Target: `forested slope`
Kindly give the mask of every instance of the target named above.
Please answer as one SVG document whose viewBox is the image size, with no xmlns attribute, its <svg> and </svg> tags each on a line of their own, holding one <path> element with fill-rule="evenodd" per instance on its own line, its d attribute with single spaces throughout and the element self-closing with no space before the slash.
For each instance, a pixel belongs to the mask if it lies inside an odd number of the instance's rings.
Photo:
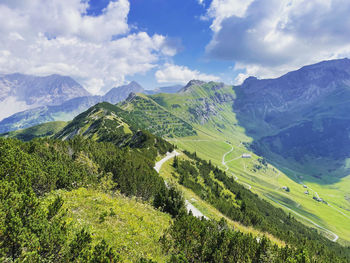
<svg viewBox="0 0 350 263">
<path fill-rule="evenodd" d="M 225 173 L 209 162 L 203 161 L 193 154 L 186 153 L 192 161 L 174 160 L 174 168 L 180 183 L 189 188 L 230 218 L 273 234 L 286 241 L 286 247 L 279 247 L 266 238 L 260 239 L 231 229 L 224 220 L 219 221 L 199 219 L 187 214 L 183 197 L 176 187 L 166 184 L 153 168 L 157 157 L 174 150 L 174 146 L 162 139 L 139 129 L 133 121 L 133 116 L 118 107 L 108 104 L 99 104 L 76 118 L 52 139 L 35 139 L 26 143 L 15 139 L 0 138 L 0 261 L 7 262 L 112 262 L 128 261 L 149 262 L 153 260 L 175 262 L 330 262 L 349 262 L 349 250 L 329 241 L 296 221 L 289 215 L 263 201 L 228 177 Z M 134 214 L 142 215 L 126 209 L 120 209 L 112 202 L 128 202 L 126 198 L 136 198 L 139 209 L 149 209 L 142 224 L 142 216 L 126 216 Z M 161 226 L 167 226 L 164 220 L 172 218 L 168 228 L 158 226 L 158 242 L 149 232 L 136 228 L 152 227 L 148 218 L 149 214 L 159 217 Z M 144 234 L 154 252 L 146 253 L 144 247 L 135 241 Z M 92 209 L 100 212 L 102 200 L 111 200 L 107 202 L 114 209 L 93 215 Z M 124 248 L 118 245 L 119 236 L 129 237 L 135 235 L 134 243 L 126 242 Z M 115 239 L 101 230 L 105 223 L 115 231 Z M 127 223 L 126 230 L 118 236 L 117 224 Z M 132 251 L 129 258 L 126 251 Z M 82 203 L 83 196 L 87 199 Z"/>
</svg>

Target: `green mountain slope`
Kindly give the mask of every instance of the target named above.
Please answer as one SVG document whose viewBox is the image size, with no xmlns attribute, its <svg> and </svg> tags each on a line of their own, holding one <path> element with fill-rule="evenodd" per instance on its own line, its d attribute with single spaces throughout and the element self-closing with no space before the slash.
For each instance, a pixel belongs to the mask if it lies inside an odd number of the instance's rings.
<svg viewBox="0 0 350 263">
<path fill-rule="evenodd" d="M 219 210 L 225 216 L 229 219 L 239 222 L 243 225 L 249 227 L 270 233 L 274 237 L 284 241 L 291 246 L 299 246 L 300 240 L 307 239 L 303 245 L 304 248 L 308 247 L 310 242 L 314 244 L 322 244 L 334 251 L 338 250 L 341 246 L 321 236 L 314 230 L 305 226 L 296 220 L 291 214 L 287 214 L 257 196 L 235 181 L 232 177 L 228 177 L 225 172 L 219 169 L 210 162 L 204 161 L 193 154 L 185 151 L 183 155 L 175 158 L 163 173 L 167 180 L 180 185 L 190 190 L 195 194 L 195 198 L 199 198 Z M 198 207 L 205 209 L 202 204 Z"/>
<path fill-rule="evenodd" d="M 119 116 L 122 110 L 115 106 L 106 102 L 97 104 L 86 111 L 79 115 L 62 130 L 55 135 L 55 137 L 64 140 L 72 138 L 77 135 L 83 136 L 85 138 L 90 138 L 95 140 L 99 140 L 106 134 L 116 133 L 121 136 L 132 133 L 128 124 L 124 122 L 121 116 Z"/>
<path fill-rule="evenodd" d="M 1 228 L 0 239 L 0 261 L 39 262 L 102 262 L 95 258 L 127 258 L 127 251 L 133 249 L 131 261 L 143 257 L 158 259 L 164 257 L 161 247 L 157 241 L 167 225 L 164 221 L 171 216 L 163 215 L 157 209 L 166 212 L 167 208 L 164 203 L 168 202 L 168 192 L 172 191 L 172 196 L 177 196 L 173 189 L 168 189 L 154 169 L 154 151 L 137 147 L 133 149 L 116 147 L 113 143 L 98 142 L 78 136 L 68 141 L 45 139 L 37 139 L 26 143 L 11 139 L 0 139 L 0 187 L 0 224 Z M 124 232 L 125 244 L 139 242 L 145 246 L 148 241 L 148 248 L 154 247 L 154 251 L 139 249 L 131 246 L 125 247 L 119 243 L 119 248 L 124 251 L 117 251 L 111 248 L 118 240 L 110 241 L 111 238 L 96 221 L 102 224 L 104 219 L 112 223 L 124 222 L 124 229 L 130 229 L 130 235 Z M 113 204 L 105 204 L 105 208 L 114 208 L 121 213 L 127 213 L 127 215 L 108 213 L 95 214 L 102 208 L 101 197 Z M 163 225 L 158 228 L 148 223 L 151 215 L 153 219 L 159 217 Z M 83 187 L 89 189 L 86 194 L 79 192 L 70 191 Z M 128 211 L 127 207 L 137 207 L 144 210 L 137 212 Z M 153 200 L 160 195 L 165 197 L 153 204 Z M 124 204 L 120 212 L 114 203 Z M 140 227 L 136 229 L 137 216 L 140 216 Z M 171 209 L 171 215 L 176 216 L 176 209 Z M 135 196 L 139 201 L 127 199 Z M 85 205 L 91 208 L 82 207 L 82 198 Z M 143 225 L 141 216 L 145 216 L 145 222 Z M 57 192 L 60 188 L 68 192 Z M 143 230 L 143 227 L 150 227 L 150 230 Z M 149 204 L 144 207 L 143 202 Z M 123 199 L 119 193 L 124 194 Z M 172 150 L 168 148 L 164 151 Z"/>
<path fill-rule="evenodd" d="M 139 125 L 136 118 L 120 108 L 120 107 L 105 102 L 97 104 L 79 115 L 75 118 L 63 129 L 54 136 L 55 138 L 65 140 L 71 139 L 77 136 L 81 136 L 86 139 L 89 139 L 100 142 L 111 142 L 119 147 L 129 147 L 140 150 L 151 156 L 150 158 L 155 158 L 159 154 L 164 154 L 168 151 L 172 151 L 172 145 L 147 131 L 138 129 Z"/>
<path fill-rule="evenodd" d="M 158 94 L 150 97 L 170 111 L 188 121 L 197 131 L 198 135 L 170 140 L 181 148 L 197 152 L 198 156 L 211 161 L 227 170 L 228 174 L 267 200 L 288 212 L 292 211 L 294 215 L 307 225 L 315 227 L 331 239 L 335 239 L 345 244 L 349 244 L 350 238 L 350 227 L 347 223 L 350 217 L 349 189 L 350 183 L 349 177 L 345 177 L 336 183 L 330 177 L 316 178 L 311 175 L 318 175 L 320 169 L 332 169 L 329 163 L 336 164 L 333 159 L 324 159 L 318 160 L 310 156 L 299 163 L 294 159 L 285 159 L 281 156 L 270 151 L 268 147 L 251 137 L 249 130 L 257 126 L 256 131 L 260 130 L 266 133 L 270 130 L 255 120 L 259 119 L 257 114 L 249 110 L 245 111 L 241 108 L 245 105 L 247 109 L 251 109 L 250 103 L 245 104 L 241 101 L 242 97 L 240 89 L 227 86 L 217 83 L 190 82 L 182 91 L 176 94 Z M 301 145 L 308 147 L 307 139 L 318 139 L 317 130 L 311 134 L 301 126 L 299 135 Z M 280 147 L 281 151 L 288 153 L 289 148 L 287 142 L 292 143 L 288 138 L 286 142 L 268 137 L 264 137 L 263 141 L 268 140 L 275 147 Z M 260 161 L 262 155 L 272 164 L 262 169 Z M 255 102 L 263 104 L 263 100 L 259 99 L 259 91 L 255 91 Z M 284 134 L 294 134 L 298 139 L 298 133 L 287 129 Z M 320 148 L 329 143 L 320 137 Z M 332 133 L 345 130 L 335 125 Z M 241 158 L 244 153 L 249 153 L 251 158 Z M 317 198 L 323 198 L 327 203 L 317 202 Z M 282 187 L 287 187 L 291 190 L 287 193 Z M 317 169 L 311 164 L 319 162 Z M 241 125 L 244 117 L 247 124 Z M 286 117 L 280 121 L 291 120 Z M 261 106 L 261 113 L 265 107 Z M 254 150 L 260 157 L 253 153 Z M 302 185 L 306 185 L 307 189 Z"/>
<path fill-rule="evenodd" d="M 57 190 L 47 197 L 46 202 L 52 202 L 57 195 L 61 196 L 64 202 L 62 209 L 68 209 L 67 215 L 72 225 L 72 231 L 79 231 L 82 227 L 86 228 L 89 232 L 94 233 L 94 243 L 98 243 L 102 239 L 106 241 L 114 250 L 119 252 L 120 258 L 122 262 L 134 262 L 141 258 L 146 258 L 151 259 L 157 262 L 165 262 L 167 258 L 166 254 L 163 250 L 159 240 L 170 225 L 172 220 L 170 215 L 155 209 L 150 204 L 133 199 L 128 198 L 118 193 L 112 194 L 103 192 L 101 190 L 82 188 L 71 191 Z"/>
<path fill-rule="evenodd" d="M 166 137 L 181 137 L 195 135 L 196 133 L 192 126 L 186 122 L 180 117 L 176 116 L 166 109 L 145 95 L 141 94 L 132 94 L 124 101 L 118 105 L 125 111 L 131 113 L 133 119 L 137 124 L 140 128 L 145 129 L 156 135 Z"/>
</svg>

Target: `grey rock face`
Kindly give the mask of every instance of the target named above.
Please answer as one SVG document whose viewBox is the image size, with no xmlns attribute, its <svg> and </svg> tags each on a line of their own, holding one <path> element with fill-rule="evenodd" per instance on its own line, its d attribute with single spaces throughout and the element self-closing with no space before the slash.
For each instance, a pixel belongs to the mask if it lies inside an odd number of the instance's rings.
<svg viewBox="0 0 350 263">
<path fill-rule="evenodd" d="M 206 84 L 206 82 L 199 80 L 192 80 L 188 82 L 188 84 L 179 91 L 180 93 L 189 91 L 192 88 L 190 87 L 199 86 Z"/>
<path fill-rule="evenodd" d="M 143 87 L 141 85 L 134 81 L 133 81 L 126 85 L 114 88 L 113 88 L 109 91 L 103 96 L 103 100 L 110 103 L 115 104 L 126 99 L 129 95 L 131 93 L 143 93 L 144 91 Z"/>
<path fill-rule="evenodd" d="M 174 86 L 170 86 L 160 87 L 153 90 L 145 90 L 144 93 L 148 95 L 152 95 L 160 93 L 168 93 L 173 94 L 171 93 L 176 93 L 184 87 L 181 85 L 172 85 Z"/>
</svg>

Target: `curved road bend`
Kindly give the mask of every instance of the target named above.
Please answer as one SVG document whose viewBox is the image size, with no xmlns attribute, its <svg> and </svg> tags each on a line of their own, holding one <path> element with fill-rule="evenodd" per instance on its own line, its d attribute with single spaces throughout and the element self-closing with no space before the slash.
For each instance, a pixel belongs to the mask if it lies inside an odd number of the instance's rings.
<svg viewBox="0 0 350 263">
<path fill-rule="evenodd" d="M 223 155 L 222 160 L 222 164 L 223 164 L 225 168 L 225 172 L 228 171 L 229 167 L 227 166 L 227 162 L 232 162 L 230 161 L 236 160 L 240 158 L 241 158 L 241 156 L 237 157 L 226 162 L 225 159 L 226 155 L 227 155 L 233 151 L 233 146 L 230 144 L 226 142 L 225 143 L 231 146 L 231 149 Z M 240 184 L 246 185 L 249 190 L 252 188 L 251 185 L 248 184 L 243 182 L 240 182 Z M 233 177 L 234 176 L 236 182 L 238 182 L 238 177 L 233 174 L 234 173 L 231 173 Z"/>
<path fill-rule="evenodd" d="M 170 153 L 168 152 L 164 158 L 163 158 L 155 164 L 154 169 L 159 173 L 162 166 L 165 162 L 174 157 L 180 155 L 175 149 L 174 151 Z M 185 200 L 185 202 L 186 208 L 188 212 L 191 211 L 193 215 L 194 216 L 199 218 L 204 217 L 205 219 L 209 219 L 205 216 L 195 207 L 187 200 Z"/>
</svg>

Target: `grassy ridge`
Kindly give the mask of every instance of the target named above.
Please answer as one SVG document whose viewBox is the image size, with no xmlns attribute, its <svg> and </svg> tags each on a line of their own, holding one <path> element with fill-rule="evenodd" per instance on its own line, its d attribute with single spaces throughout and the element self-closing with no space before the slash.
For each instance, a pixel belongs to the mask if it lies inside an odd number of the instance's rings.
<svg viewBox="0 0 350 263">
<path fill-rule="evenodd" d="M 157 103 L 150 99 L 146 96 L 142 94 L 133 94 L 125 101 L 119 104 L 122 109 L 127 112 L 132 112 L 132 117 L 135 122 L 140 128 L 145 129 L 156 135 L 166 137 L 179 137 L 195 135 L 196 133 L 190 124 L 189 124 L 182 119 L 176 116 Z"/>
</svg>

